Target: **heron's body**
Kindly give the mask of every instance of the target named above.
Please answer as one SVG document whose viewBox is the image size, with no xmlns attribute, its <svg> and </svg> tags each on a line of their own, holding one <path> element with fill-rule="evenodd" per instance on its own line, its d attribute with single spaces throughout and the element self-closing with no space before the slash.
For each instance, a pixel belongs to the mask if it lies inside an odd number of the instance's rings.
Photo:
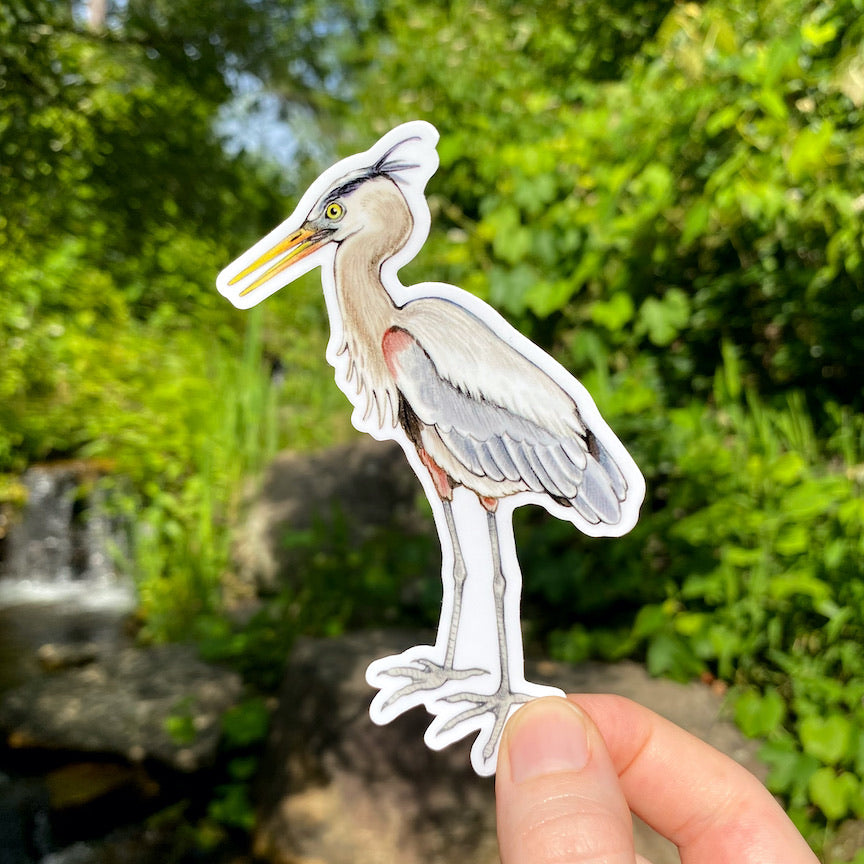
<svg viewBox="0 0 864 864">
<path fill-rule="evenodd" d="M 420 700 L 440 720 L 432 738 L 491 714 L 495 718 L 474 768 L 490 774 L 503 722 L 532 686 L 509 667 L 518 637 L 518 603 L 515 624 L 505 622 L 506 550 L 513 531 L 496 516 L 501 501 L 533 500 L 592 535 L 618 535 L 633 526 L 645 486 L 635 464 L 599 416 L 588 394 L 551 359 L 521 337 L 485 306 L 452 286 L 422 285 L 406 288 L 395 277 L 399 265 L 412 256 L 428 229 L 428 209 L 402 173 L 433 170 L 434 142 L 427 123 L 403 126 L 380 141 L 378 159 L 366 167 L 358 156 L 351 171 L 325 173 L 294 213 L 309 213 L 298 227 L 294 216 L 220 275 L 220 289 L 239 305 L 255 289 L 277 290 L 300 261 L 327 249 L 320 257 L 333 337 L 328 355 L 339 371 L 340 385 L 354 404 L 368 432 L 400 440 L 420 477 L 428 475 L 441 509 L 435 511 L 445 555 L 444 579 L 452 581 L 452 604 L 442 614 L 441 637 L 432 656 L 415 651 L 380 662 L 370 677 L 382 690 L 372 706 L 383 723 Z M 487 514 L 499 659 L 498 689 L 492 693 L 448 689 L 446 685 L 491 673 L 483 668 L 457 668 L 456 653 L 464 587 L 469 571 L 460 538 L 460 512 L 453 507 L 454 491 L 461 488 L 471 491 Z M 417 163 L 388 161 L 393 151 L 417 149 Z M 467 702 L 474 705 L 447 719 L 447 706 Z M 399 140 L 397 133 L 410 128 L 418 133 Z M 385 151 L 388 138 L 397 142 Z"/>
<path fill-rule="evenodd" d="M 395 183 L 385 177 L 368 182 L 361 206 L 390 216 L 374 226 L 370 243 L 368 226 L 346 238 L 336 250 L 334 265 L 336 295 L 344 328 L 340 350 L 348 355 L 348 379 L 355 382 L 358 395 L 366 400 L 368 413 L 375 412 L 380 426 L 402 424 L 412 443 L 444 476 L 432 472 L 440 495 L 445 476 L 452 486 L 464 486 L 489 503 L 519 492 L 546 493 L 560 503 L 568 502 L 590 523 L 617 523 L 627 484 L 613 460 L 600 458 L 605 452 L 585 425 L 572 398 L 555 381 L 464 307 L 439 297 L 419 296 L 398 307 L 381 281 L 381 265 L 401 248 L 410 233 L 410 214 Z"/>
</svg>

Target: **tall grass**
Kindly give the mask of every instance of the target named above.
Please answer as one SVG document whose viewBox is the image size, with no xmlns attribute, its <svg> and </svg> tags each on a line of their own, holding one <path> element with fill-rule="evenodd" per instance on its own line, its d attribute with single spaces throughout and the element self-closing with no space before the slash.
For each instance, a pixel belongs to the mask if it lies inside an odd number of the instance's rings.
<svg viewBox="0 0 864 864">
<path fill-rule="evenodd" d="M 172 432 L 183 442 L 184 465 L 166 459 L 163 475 L 164 483 L 147 482 L 143 494 L 126 499 L 133 525 L 132 562 L 138 590 L 145 637 L 157 640 L 184 638 L 194 616 L 219 610 L 223 578 L 230 566 L 231 528 L 235 522 L 244 481 L 260 472 L 277 447 L 276 394 L 263 353 L 261 311 L 253 310 L 246 318 L 246 329 L 239 358 L 218 341 L 184 359 L 190 372 L 183 387 L 173 391 L 173 421 L 184 425 Z M 196 374 L 193 363 L 202 363 Z"/>
</svg>

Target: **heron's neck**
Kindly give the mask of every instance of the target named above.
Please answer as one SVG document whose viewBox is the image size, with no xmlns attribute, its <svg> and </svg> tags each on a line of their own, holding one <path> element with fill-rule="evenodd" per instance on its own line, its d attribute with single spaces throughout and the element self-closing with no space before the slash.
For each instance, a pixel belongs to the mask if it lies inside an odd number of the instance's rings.
<svg viewBox="0 0 864 864">
<path fill-rule="evenodd" d="M 366 244 L 357 235 L 340 244 L 334 262 L 336 295 L 342 320 L 344 340 L 339 353 L 347 352 L 349 357 L 348 380 L 355 378 L 358 395 L 365 391 L 367 403 L 367 416 L 375 408 L 381 425 L 388 421 L 395 424 L 398 395 L 382 353 L 382 340 L 387 330 L 395 324 L 398 310 L 382 283 L 380 273 L 381 265 L 387 256 Z"/>
</svg>

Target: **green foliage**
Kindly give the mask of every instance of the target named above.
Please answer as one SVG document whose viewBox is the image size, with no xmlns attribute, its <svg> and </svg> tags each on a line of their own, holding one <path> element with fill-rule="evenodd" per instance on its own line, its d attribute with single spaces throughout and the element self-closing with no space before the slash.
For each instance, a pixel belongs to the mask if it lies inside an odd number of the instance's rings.
<svg viewBox="0 0 864 864">
<path fill-rule="evenodd" d="M 254 805 L 251 799 L 248 785 L 244 783 L 232 783 L 218 786 L 215 791 L 215 795 L 208 808 L 208 817 L 218 824 L 248 832 L 254 827 L 255 817 Z"/>
<path fill-rule="evenodd" d="M 397 527 L 381 527 L 370 530 L 359 542 L 351 536 L 351 526 L 342 511 L 335 509 L 330 520 L 317 522 L 309 531 L 293 531 L 286 535 L 285 546 L 296 556 L 295 573 L 289 591 L 299 613 L 299 631 L 309 635 L 337 635 L 350 629 L 396 623 L 429 625 L 436 621 L 440 603 L 440 555 L 436 542 L 427 534 L 413 534 Z"/>
<path fill-rule="evenodd" d="M 231 749 L 242 748 L 263 740 L 266 736 L 269 725 L 270 715 L 266 705 L 262 699 L 256 698 L 246 700 L 225 713 L 222 718 L 222 728 L 224 745 Z"/>
<path fill-rule="evenodd" d="M 753 690 L 744 690 L 735 701 L 734 711 L 735 721 L 745 734 L 754 738 L 767 736 L 779 728 L 786 715 L 786 705 L 781 696 L 774 689 L 761 694 Z"/>
<path fill-rule="evenodd" d="M 193 707 L 194 700 L 190 697 L 175 705 L 170 715 L 164 719 L 165 730 L 177 746 L 187 746 L 194 742 L 197 736 Z"/>
<path fill-rule="evenodd" d="M 353 629 L 397 624 L 430 627 L 436 622 L 440 605 L 440 555 L 436 542 L 429 534 L 413 534 L 397 526 L 382 526 L 366 531 L 362 537 L 356 537 L 342 512 L 336 508 L 329 519 L 316 521 L 310 529 L 287 531 L 284 542 L 291 561 L 291 575 L 277 593 L 265 599 L 258 611 L 240 627 L 221 615 L 199 616 L 192 631 L 205 659 L 229 663 L 243 674 L 244 679 L 267 693 L 279 685 L 292 644 L 298 636 L 332 637 Z"/>
<path fill-rule="evenodd" d="M 819 833 L 808 805 L 814 805 L 830 821 L 861 815 L 862 742 L 858 731 L 864 724 L 864 619 L 862 615 L 864 542 L 860 434 L 847 427 L 834 440 L 856 438 L 859 445 L 853 462 L 845 462 L 836 450 L 827 466 L 822 460 L 824 451 L 808 421 L 803 399 L 791 395 L 785 409 L 768 409 L 746 388 L 738 401 L 717 395 L 721 410 L 714 415 L 705 408 L 694 417 L 672 412 L 678 431 L 677 479 L 666 507 L 673 519 L 662 533 L 667 599 L 641 608 L 624 652 L 643 645 L 651 672 L 685 679 L 708 671 L 736 684 L 732 694 L 735 719 L 747 735 L 769 739 L 762 753 L 772 766 L 769 787 L 789 800 L 800 828 L 809 834 Z"/>
<path fill-rule="evenodd" d="M 222 716 L 222 745 L 226 755 L 226 782 L 217 785 L 207 808 L 207 816 L 203 823 L 213 823 L 219 827 L 251 833 L 255 819 L 255 810 L 251 795 L 251 783 L 259 763 L 258 753 L 266 737 L 271 714 L 262 698 L 254 697 L 241 702 Z"/>
<path fill-rule="evenodd" d="M 131 394 L 116 386 L 118 393 L 137 402 L 135 411 L 115 403 L 95 403 L 87 422 L 101 421 L 99 435 L 78 450 L 89 457 L 113 457 L 115 478 L 105 482 L 113 491 L 111 498 L 132 527 L 130 570 L 135 573 L 147 639 L 181 638 L 189 632 L 189 618 L 220 608 L 221 579 L 230 561 L 230 526 L 237 508 L 241 480 L 259 469 L 276 447 L 275 395 L 261 357 L 260 315 L 250 315 L 240 360 L 217 344 L 182 333 L 174 344 L 155 338 L 151 358 L 141 352 L 146 344 L 140 339 L 134 348 L 136 373 L 128 377 Z M 191 363 L 197 374 L 188 374 Z"/>
</svg>

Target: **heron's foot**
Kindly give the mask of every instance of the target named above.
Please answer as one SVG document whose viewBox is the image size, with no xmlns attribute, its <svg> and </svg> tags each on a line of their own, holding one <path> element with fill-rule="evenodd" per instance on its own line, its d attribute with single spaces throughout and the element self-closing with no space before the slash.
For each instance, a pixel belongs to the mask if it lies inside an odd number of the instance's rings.
<svg viewBox="0 0 864 864">
<path fill-rule="evenodd" d="M 467 679 L 475 676 L 488 674 L 486 670 L 477 668 L 463 669 L 457 669 L 436 663 L 428 659 L 417 659 L 412 662 L 416 665 L 409 665 L 394 667 L 384 670 L 380 673 L 397 678 L 408 678 L 408 683 L 391 694 L 383 704 L 381 709 L 386 709 L 401 699 L 419 691 L 435 691 L 450 681 Z"/>
<path fill-rule="evenodd" d="M 503 685 L 495 693 L 486 695 L 467 692 L 457 693 L 443 697 L 443 700 L 451 703 L 466 702 L 474 703 L 474 707 L 470 707 L 451 718 L 441 728 L 440 732 L 446 732 L 467 721 L 485 714 L 491 714 L 496 718 L 483 750 L 483 759 L 488 761 L 496 752 L 506 721 L 516 707 L 536 697 L 523 693 L 513 693 L 507 685 Z"/>
</svg>

